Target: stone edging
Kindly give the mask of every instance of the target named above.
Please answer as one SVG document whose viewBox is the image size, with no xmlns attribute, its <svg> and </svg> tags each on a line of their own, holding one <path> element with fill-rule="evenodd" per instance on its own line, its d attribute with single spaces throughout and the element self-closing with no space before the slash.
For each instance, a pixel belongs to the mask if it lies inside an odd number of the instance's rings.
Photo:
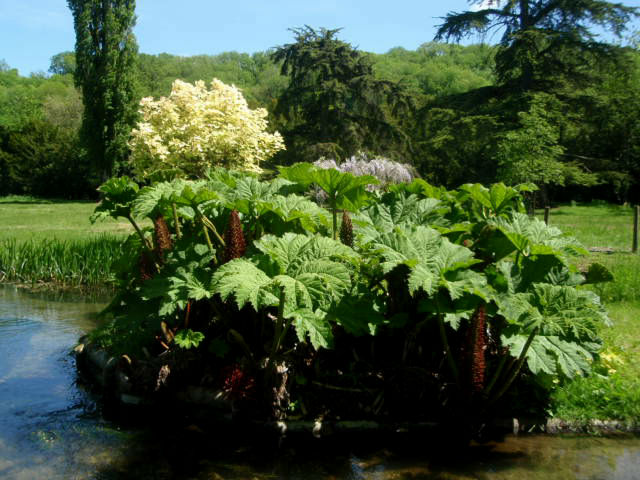
<svg viewBox="0 0 640 480">
<path fill-rule="evenodd" d="M 106 351 L 90 343 L 83 337 L 73 351 L 76 357 L 78 368 L 105 393 L 124 406 L 149 405 L 153 403 L 149 398 L 131 393 L 132 387 L 130 379 L 118 366 L 118 360 L 114 357 L 110 357 Z M 545 419 L 503 419 L 493 419 L 490 426 L 501 431 L 516 435 L 520 433 L 573 434 L 608 435 L 623 433 L 631 433 L 640 434 L 640 423 L 610 420 L 569 421 L 555 418 Z M 434 430 L 440 426 L 437 422 L 424 422 L 389 424 L 373 421 L 325 421 L 321 420 L 311 421 L 292 420 L 284 421 L 251 422 L 259 426 L 281 433 L 309 433 L 316 437 L 328 436 L 335 433 L 397 432 L 398 433 Z M 216 422 L 231 423 L 231 404 L 224 399 L 222 392 L 191 385 L 177 394 L 175 400 L 181 403 L 202 408 L 214 414 Z"/>
</svg>

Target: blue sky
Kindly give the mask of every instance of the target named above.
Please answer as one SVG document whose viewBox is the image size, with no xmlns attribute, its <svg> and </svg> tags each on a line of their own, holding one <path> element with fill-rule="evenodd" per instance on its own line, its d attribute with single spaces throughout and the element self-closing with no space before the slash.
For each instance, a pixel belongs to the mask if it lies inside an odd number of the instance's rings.
<svg viewBox="0 0 640 480">
<path fill-rule="evenodd" d="M 245 0 L 237 1 L 191 0 L 137 0 L 138 21 L 135 30 L 141 52 L 154 54 L 164 52 L 180 55 L 213 54 L 232 50 L 251 53 L 290 42 L 293 37 L 287 29 L 307 24 L 313 27 L 344 28 L 339 37 L 366 51 L 385 52 L 398 45 L 411 50 L 432 39 L 440 17 L 452 10 L 459 11 L 468 8 L 466 0 Z M 24 75 L 48 69 L 51 55 L 74 48 L 74 36 L 72 19 L 66 0 L 0 0 L 0 58 Z M 623 4 L 640 7 L 640 0 L 626 0 Z"/>
</svg>

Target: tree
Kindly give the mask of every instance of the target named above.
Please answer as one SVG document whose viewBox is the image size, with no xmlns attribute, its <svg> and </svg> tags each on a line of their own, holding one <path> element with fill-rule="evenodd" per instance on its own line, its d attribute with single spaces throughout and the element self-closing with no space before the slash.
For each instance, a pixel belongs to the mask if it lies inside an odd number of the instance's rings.
<svg viewBox="0 0 640 480">
<path fill-rule="evenodd" d="M 408 139 L 391 114 L 409 110 L 411 102 L 409 97 L 401 86 L 394 82 L 376 79 L 370 59 L 347 43 L 339 40 L 335 37 L 338 30 L 328 30 L 323 28 L 317 31 L 307 26 L 293 31 L 296 41 L 276 48 L 272 55 L 273 62 L 281 62 L 281 75 L 289 75 L 289 85 L 279 98 L 275 112 L 285 118 L 288 124 L 284 134 L 290 148 L 298 142 L 302 148 L 306 147 L 307 156 L 314 160 L 322 154 L 342 158 L 351 156 L 361 150 L 369 150 L 378 153 L 391 153 L 390 149 L 407 145 Z"/>
<path fill-rule="evenodd" d="M 76 69 L 76 60 L 74 52 L 66 51 L 67 52 L 62 52 L 51 57 L 49 71 L 51 74 L 58 75 L 74 74 Z"/>
<path fill-rule="evenodd" d="M 598 175 L 585 171 L 582 164 L 576 161 L 563 162 L 562 158 L 565 154 L 565 148 L 559 143 L 560 137 L 558 122 L 555 118 L 563 108 L 554 96 L 542 93 L 531 94 L 529 111 L 518 113 L 519 123 L 518 128 L 509 131 L 502 135 L 497 146 L 496 157 L 498 164 L 498 179 L 509 185 L 516 185 L 522 183 L 533 183 L 538 186 L 544 202 L 548 200 L 547 187 L 552 185 L 561 186 L 569 185 L 592 186 L 598 184 Z M 531 208 L 535 206 L 535 191 L 530 197 L 532 201 Z"/>
<path fill-rule="evenodd" d="M 127 139 L 136 120 L 137 99 L 135 85 L 135 62 L 137 54 L 137 44 L 132 30 L 135 23 L 135 0 L 67 0 L 73 15 L 76 38 L 76 68 L 74 76 L 77 86 L 82 89 L 84 105 L 82 136 L 95 173 L 100 181 L 106 179 L 116 170 L 121 169 L 128 155 Z"/>
<path fill-rule="evenodd" d="M 87 180 L 88 171 L 87 166 L 82 160 L 82 155 L 79 150 L 76 132 L 71 129 L 59 127 L 42 120 L 32 120 L 13 130 L 0 128 L 0 181 L 4 183 L 0 188 L 0 194 L 14 193 L 40 196 L 50 198 L 86 198 L 91 192 Z"/>
<path fill-rule="evenodd" d="M 132 132 L 131 145 L 132 152 L 131 163 L 134 173 L 141 178 L 161 173 L 165 176 L 176 176 L 199 177 L 205 173 L 208 167 L 217 165 L 249 171 L 260 172 L 259 163 L 285 147 L 279 133 L 267 133 L 267 112 L 263 108 L 251 110 L 241 92 L 236 88 L 214 79 L 209 90 L 202 81 L 191 84 L 177 80 L 173 84 L 171 95 L 155 101 L 151 97 L 142 99 L 140 106 L 142 120 Z"/>
<path fill-rule="evenodd" d="M 589 29 L 594 26 L 604 28 L 619 37 L 632 17 L 639 15 L 637 8 L 599 0 L 469 0 L 469 4 L 477 6 L 475 10 L 460 13 L 452 12 L 445 17 L 436 34 L 436 40 L 459 40 L 474 33 L 485 33 L 494 29 L 502 29 L 503 33 L 496 59 L 496 72 L 501 83 L 513 81 L 524 91 L 530 90 L 536 81 L 542 80 L 550 73 L 572 74 L 585 65 L 585 57 L 611 58 L 612 46 L 598 41 L 596 35 Z M 558 63 L 558 55 L 563 55 L 564 59 Z M 576 63 L 566 62 L 571 56 Z M 572 56 L 565 55 L 568 50 L 573 52 Z"/>
</svg>

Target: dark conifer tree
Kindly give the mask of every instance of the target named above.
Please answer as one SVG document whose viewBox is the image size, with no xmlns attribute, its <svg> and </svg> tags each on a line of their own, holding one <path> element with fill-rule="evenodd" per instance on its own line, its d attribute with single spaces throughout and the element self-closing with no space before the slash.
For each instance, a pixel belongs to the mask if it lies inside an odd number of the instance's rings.
<svg viewBox="0 0 640 480">
<path fill-rule="evenodd" d="M 557 82 L 557 75 L 577 76 L 590 58 L 611 59 L 615 50 L 610 44 L 599 42 L 591 27 L 598 26 L 620 37 L 631 18 L 638 16 L 638 8 L 600 0 L 468 0 L 475 9 L 461 13 L 453 12 L 445 16 L 436 34 L 436 40 L 458 40 L 476 33 L 486 33 L 494 29 L 503 30 L 499 51 L 496 57 L 496 73 L 501 83 L 513 83 L 522 91 L 529 91 L 538 83 L 550 78 Z"/>
<path fill-rule="evenodd" d="M 397 113 L 410 111 L 411 99 L 402 86 L 397 83 L 376 78 L 369 57 L 335 37 L 339 30 L 328 30 L 323 28 L 317 31 L 307 26 L 293 31 L 296 41 L 276 48 L 272 55 L 273 62 L 281 62 L 281 73 L 290 77 L 289 85 L 278 99 L 276 114 L 284 116 L 288 125 L 283 129 L 288 149 L 297 144 L 306 149 L 308 159 L 314 160 L 323 155 L 338 159 L 350 156 L 360 150 L 367 150 L 382 154 L 408 147 L 408 138 L 401 127 Z"/>
</svg>

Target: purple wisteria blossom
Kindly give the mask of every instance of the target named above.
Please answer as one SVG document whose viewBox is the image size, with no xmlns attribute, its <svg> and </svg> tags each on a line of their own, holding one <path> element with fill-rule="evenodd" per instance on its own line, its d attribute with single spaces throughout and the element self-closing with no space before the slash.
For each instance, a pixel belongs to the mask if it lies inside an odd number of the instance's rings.
<svg viewBox="0 0 640 480">
<path fill-rule="evenodd" d="M 380 181 L 380 185 L 370 185 L 367 187 L 370 191 L 383 188 L 387 185 L 397 183 L 408 183 L 412 181 L 415 176 L 412 167 L 408 165 L 393 161 L 383 157 L 368 159 L 365 154 L 359 153 L 339 164 L 335 160 L 322 158 L 313 164 L 324 169 L 334 168 L 342 172 L 349 172 L 356 176 L 371 175 L 375 177 Z"/>
</svg>

